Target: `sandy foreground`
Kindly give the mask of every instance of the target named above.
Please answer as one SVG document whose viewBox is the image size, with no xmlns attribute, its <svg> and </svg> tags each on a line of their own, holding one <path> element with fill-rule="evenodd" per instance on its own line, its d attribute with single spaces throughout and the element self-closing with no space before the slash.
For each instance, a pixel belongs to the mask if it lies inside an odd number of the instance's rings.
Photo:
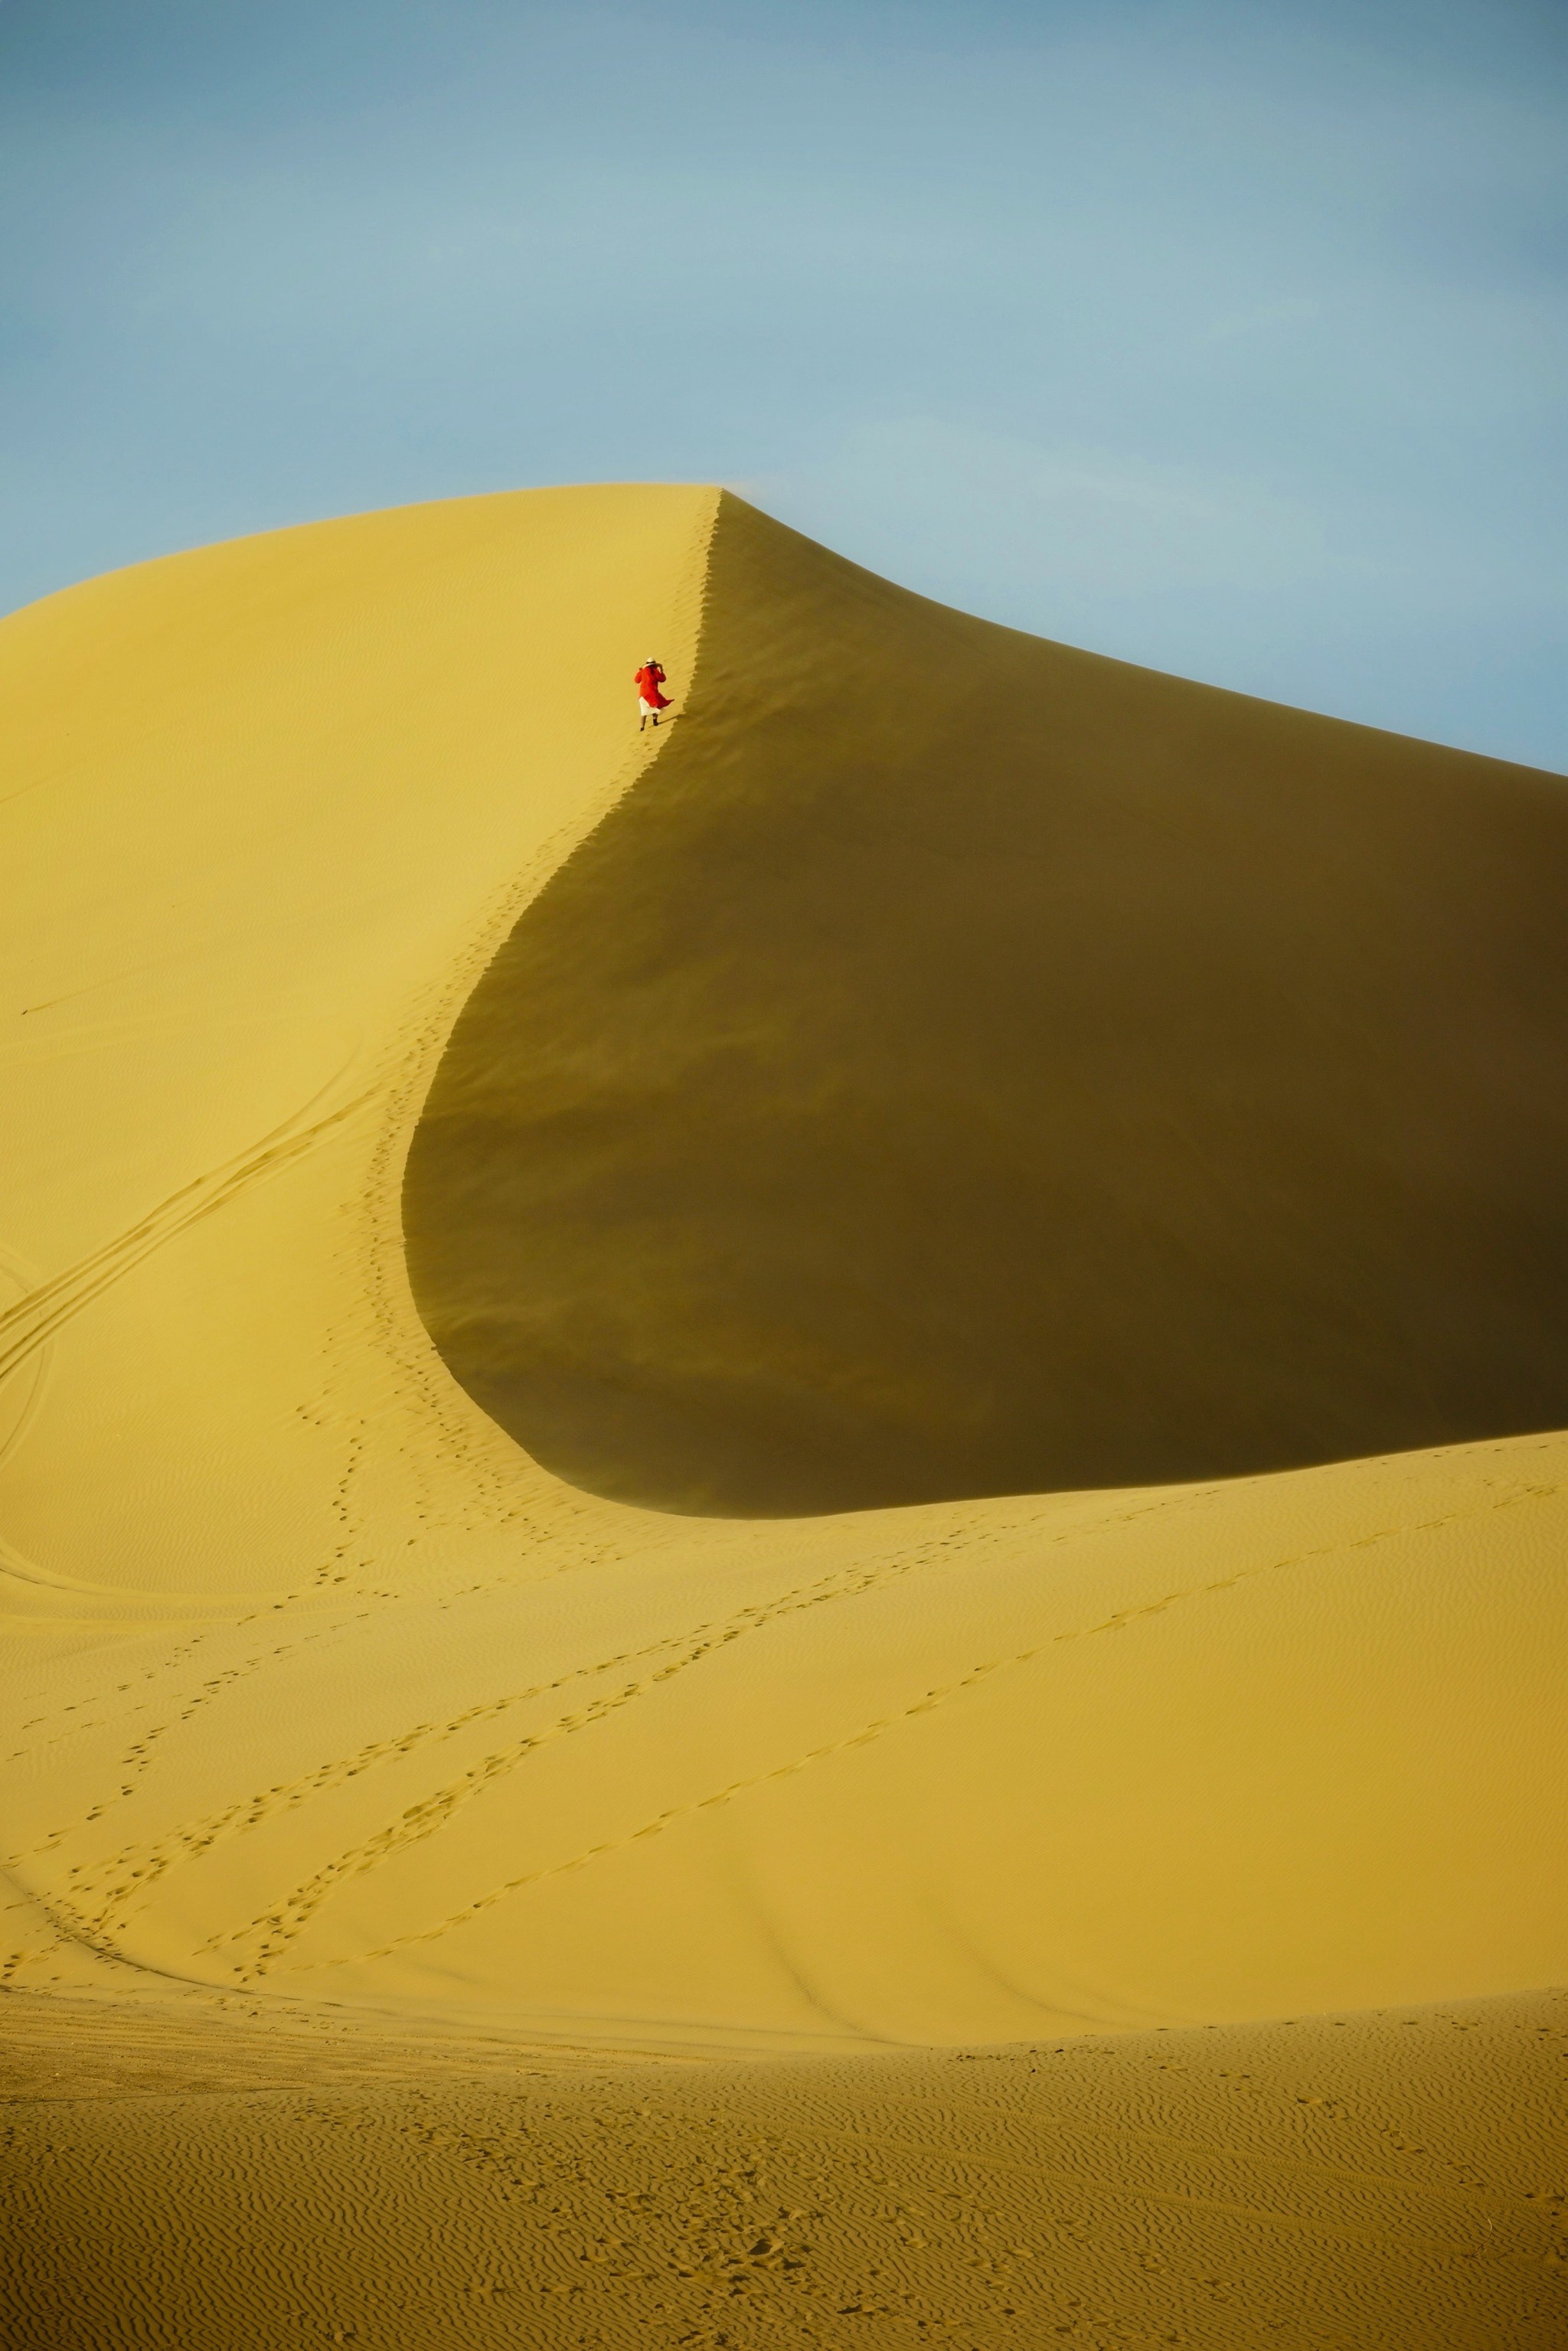
<svg viewBox="0 0 1568 2351">
<path fill-rule="evenodd" d="M 22 1994 L 6 2050 L 4 2173 L 14 2225 L 0 2262 L 16 2345 L 1111 2345 L 1557 2346 L 1568 2302 L 1567 2000 L 1553 1994 L 1385 2014 L 877 2056 L 675 2063 L 396 2032 L 321 2011 L 273 2018 L 236 2002 L 95 2005 Z"/>
<path fill-rule="evenodd" d="M 1249 702 L 998 630 L 904 595 L 712 490 L 632 486 L 468 500 L 274 534 L 98 580 L 0 623 L 9 922 L 0 943 L 0 1513 L 5 2287 L 23 2344 L 1034 2342 L 1544 2345 L 1562 2341 L 1566 1981 L 1568 1244 L 1568 813 L 1560 779 Z M 629 673 L 652 651 L 684 691 L 673 725 L 637 734 Z"/>
</svg>

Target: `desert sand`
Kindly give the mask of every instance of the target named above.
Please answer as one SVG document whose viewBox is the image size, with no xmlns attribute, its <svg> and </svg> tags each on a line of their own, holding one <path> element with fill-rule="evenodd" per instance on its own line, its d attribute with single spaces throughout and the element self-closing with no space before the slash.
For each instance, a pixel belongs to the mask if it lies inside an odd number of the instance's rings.
<svg viewBox="0 0 1568 2351">
<path fill-rule="evenodd" d="M 1568 1354 L 1568 806 L 1561 779 L 1228 695 L 995 628 L 905 594 L 711 489 L 609 487 L 458 501 L 268 535 L 96 580 L 0 623 L 4 685 L 0 1521 L 5 1608 L 3 1777 L 11 2317 L 23 2343 L 1081 2341 L 1545 2346 L 1563 2339 L 1563 1985 Z M 673 724 L 639 735 L 630 673 L 656 652 L 678 692 Z"/>
</svg>

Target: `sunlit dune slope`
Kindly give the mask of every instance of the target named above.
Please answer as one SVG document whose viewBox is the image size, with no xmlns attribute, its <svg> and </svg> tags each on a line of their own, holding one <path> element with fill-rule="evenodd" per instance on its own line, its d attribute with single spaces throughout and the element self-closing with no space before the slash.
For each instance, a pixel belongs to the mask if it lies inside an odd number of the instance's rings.
<svg viewBox="0 0 1568 2351">
<path fill-rule="evenodd" d="M 531 906 L 464 1010 L 413 1146 L 405 1209 L 416 1298 L 443 1353 L 471 1393 L 547 1465 L 599 1491 L 673 1509 L 778 1513 L 1251 1471 L 1568 1422 L 1568 792 L 1558 779 L 1156 675 L 986 624 L 897 590 L 727 497 L 716 528 L 691 713 L 664 757 Z"/>
<path fill-rule="evenodd" d="M 24 913 L 4 935 L 3 1354 L 5 1980 L 42 1988 L 146 1973 L 256 1993 L 456 2011 L 603 2046 L 850 2049 L 1288 2014 L 1531 1989 L 1568 1971 L 1563 1667 L 1568 1439 L 1535 1429 L 1555 1400 L 1545 1347 L 1557 1272 L 1554 941 L 1541 914 L 1563 842 L 1552 781 L 1236 702 L 1010 636 L 900 596 L 726 501 L 697 488 L 547 492 L 365 517 L 214 549 L 88 585 L 0 626 L 7 737 L 3 852 Z M 425 1311 L 462 1378 L 586 1479 L 702 1510 L 662 1511 L 562 1481 L 474 1402 L 421 1323 L 407 1278 L 405 1200 Z M 628 673 L 650 651 L 695 690 L 671 727 L 638 737 Z M 1329 1450 L 1375 1456 L 1225 1480 L 1207 1472 Z M 1186 1481 L 1009 1495 L 1008 1487 L 1177 1471 Z M 1485 1440 L 1390 1454 L 1390 1443 L 1483 1428 Z"/>
</svg>

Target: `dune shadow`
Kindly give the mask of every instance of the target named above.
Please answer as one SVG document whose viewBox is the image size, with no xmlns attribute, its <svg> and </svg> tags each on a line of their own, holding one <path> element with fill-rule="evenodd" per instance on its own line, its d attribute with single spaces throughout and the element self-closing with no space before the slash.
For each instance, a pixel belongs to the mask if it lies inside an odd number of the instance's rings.
<svg viewBox="0 0 1568 2351">
<path fill-rule="evenodd" d="M 976 621 L 893 588 L 727 496 L 716 533 L 699 672 L 686 714 L 644 780 L 559 872 L 498 954 L 459 1019 L 413 1142 L 403 1196 L 409 1263 L 420 1312 L 455 1377 L 535 1458 L 581 1488 L 670 1510 L 771 1516 L 1250 1472 L 1563 1424 L 1568 1413 L 1568 797 L 1559 779 L 1163 677 Z"/>
</svg>

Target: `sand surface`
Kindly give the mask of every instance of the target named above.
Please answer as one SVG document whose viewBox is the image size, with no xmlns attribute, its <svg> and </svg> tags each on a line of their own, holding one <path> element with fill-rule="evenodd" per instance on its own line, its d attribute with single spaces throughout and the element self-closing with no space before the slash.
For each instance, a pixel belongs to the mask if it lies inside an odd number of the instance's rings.
<svg viewBox="0 0 1568 2351">
<path fill-rule="evenodd" d="M 0 2080 L 0 2176 L 19 2226 L 0 2252 L 0 2287 L 17 2351 L 69 2345 L 229 2346 L 696 2344 L 715 2346 L 1118 2345 L 1551 2349 L 1568 2325 L 1568 2004 L 1561 1994 L 1385 2014 L 876 2057 L 613 2064 L 501 2044 L 403 2039 L 342 2016 L 294 2022 L 146 2008 L 128 2031 L 126 2012 L 14 1994 L 10 2062 Z"/>
<path fill-rule="evenodd" d="M 198 552 L 89 583 L 0 624 L 6 754 L 0 827 L 20 917 L 0 936 L 0 1574 L 4 1593 L 2 2020 L 25 2055 L 57 2036 L 79 2090 L 16 2108 L 26 2341 L 453 2340 L 514 2340 L 846 2341 L 874 2324 L 915 2338 L 1366 2343 L 1403 2307 L 1413 2341 L 1545 2342 L 1552 2010 L 1516 2002 L 1568 1976 L 1564 1358 L 1568 810 L 1559 779 L 1262 705 L 1019 637 L 907 597 L 708 489 L 534 492 L 355 518 Z M 637 734 L 629 673 L 656 652 L 680 693 L 673 725 Z M 1177 2116 L 1156 2043 L 1228 2054 Z M 517 2135 L 546 2143 L 556 2244 Z M 953 2145 L 984 2161 L 939 2229 Z M 1307 2201 L 1262 2224 L 1263 2176 Z M 1427 2168 L 1378 2168 L 1394 2130 Z M 246 2335 L 223 2299 L 247 2260 Z M 1029 2268 L 1025 2206 L 1055 2250 Z M 675 2285 L 682 2230 L 708 2248 Z"/>
</svg>

